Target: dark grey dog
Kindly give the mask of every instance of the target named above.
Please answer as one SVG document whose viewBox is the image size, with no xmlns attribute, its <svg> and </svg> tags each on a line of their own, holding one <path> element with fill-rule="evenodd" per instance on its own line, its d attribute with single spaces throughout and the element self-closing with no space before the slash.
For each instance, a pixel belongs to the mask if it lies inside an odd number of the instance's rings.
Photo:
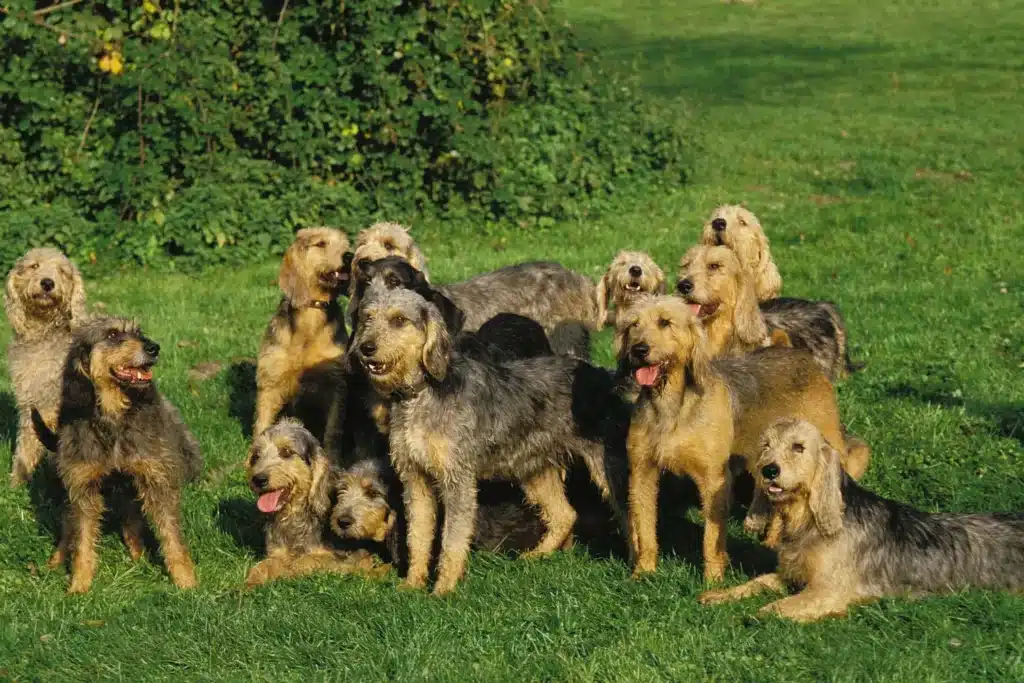
<svg viewBox="0 0 1024 683">
<path fill-rule="evenodd" d="M 764 320 L 770 330 L 783 330 L 788 336 L 793 347 L 809 350 L 826 375 L 833 381 L 843 378 L 861 368 L 862 364 L 852 362 L 848 354 L 846 326 L 841 314 L 834 303 L 827 301 L 818 301 L 782 297 L 761 302 L 759 306 Z"/>
</svg>

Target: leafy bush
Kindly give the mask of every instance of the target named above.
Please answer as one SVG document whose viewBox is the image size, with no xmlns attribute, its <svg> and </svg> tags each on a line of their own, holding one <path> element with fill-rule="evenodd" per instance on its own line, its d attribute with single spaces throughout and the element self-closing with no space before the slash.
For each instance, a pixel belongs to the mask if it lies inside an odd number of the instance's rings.
<svg viewBox="0 0 1024 683">
<path fill-rule="evenodd" d="M 626 84 L 602 71 L 595 58 L 576 47 L 571 32 L 541 0 L 363 0 L 280 4 L 270 0 L 116 0 L 53 3 L 9 0 L 0 17 L 0 198 L 6 237 L 0 243 L 0 264 L 8 264 L 31 244 L 54 242 L 79 259 L 108 266 L 123 262 L 204 264 L 253 259 L 280 252 L 297 225 L 325 222 L 357 227 L 374 215 L 407 216 L 416 212 L 531 225 L 592 213 L 629 178 L 678 184 L 685 178 L 683 137 L 644 105 Z"/>
</svg>

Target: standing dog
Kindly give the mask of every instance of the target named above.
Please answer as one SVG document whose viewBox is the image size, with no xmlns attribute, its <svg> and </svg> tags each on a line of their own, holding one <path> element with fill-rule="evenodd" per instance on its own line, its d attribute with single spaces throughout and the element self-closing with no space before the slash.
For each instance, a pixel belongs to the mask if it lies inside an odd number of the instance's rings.
<svg viewBox="0 0 1024 683">
<path fill-rule="evenodd" d="M 344 362 L 347 334 L 338 297 L 348 285 L 350 257 L 348 239 L 338 230 L 321 227 L 300 230 L 285 254 L 279 271 L 279 284 L 283 297 L 264 334 L 257 364 L 257 397 L 253 433 L 257 436 L 270 426 L 283 411 L 303 422 L 332 454 L 335 450 L 334 436 L 344 418 L 344 392 L 338 388 L 344 383 Z"/>
<path fill-rule="evenodd" d="M 644 294 L 663 294 L 665 287 L 665 277 L 663 272 L 650 256 L 643 252 L 633 251 L 620 251 L 613 260 L 597 285 L 596 294 L 598 305 L 598 317 L 601 325 L 614 323 L 614 312 L 627 308 Z"/>
<path fill-rule="evenodd" d="M 426 584 L 437 513 L 434 486 L 438 487 L 445 510 L 438 578 L 433 592 L 438 596 L 452 591 L 464 572 L 477 514 L 477 480 L 497 477 L 521 483 L 528 500 L 539 507 L 547 532 L 529 556 L 550 553 L 570 542 L 576 513 L 566 499 L 562 476 L 572 453 L 583 457 L 598 488 L 607 496 L 610 492 L 605 470 L 604 443 L 593 426 L 579 423 L 588 419 L 577 386 L 589 366 L 569 358 L 550 356 L 499 363 L 453 353 L 452 341 L 437 309 L 412 291 L 380 289 L 364 300 L 350 354 L 364 368 L 377 394 L 391 401 L 389 438 L 391 459 L 401 480 L 408 526 L 409 568 L 405 585 L 419 588 Z M 599 397 L 591 395 L 582 400 L 597 401 Z"/>
<path fill-rule="evenodd" d="M 635 562 L 634 576 L 655 570 L 658 552 L 656 532 L 659 479 L 662 469 L 693 478 L 700 493 L 705 517 L 704 555 L 706 580 L 720 580 L 728 563 L 725 534 L 731 490 L 730 455 L 742 456 L 749 464 L 757 456 L 760 435 L 766 426 L 782 415 L 797 415 L 817 424 L 857 477 L 867 468 L 867 448 L 858 450 L 854 461 L 849 459 L 832 386 L 808 353 L 790 349 L 768 348 L 740 357 L 711 362 L 705 331 L 686 303 L 676 297 L 653 297 L 632 307 L 617 323 L 616 348 L 622 373 L 631 376 L 641 389 L 628 433 L 630 538 Z"/>
<path fill-rule="evenodd" d="M 85 317 L 85 293 L 82 279 L 76 266 L 59 251 L 51 248 L 38 248 L 29 251 L 17 261 L 7 277 L 5 291 L 5 311 L 15 334 L 8 347 L 8 361 L 19 417 L 17 438 L 10 480 L 12 486 L 20 485 L 29 479 L 43 456 L 44 448 L 33 428 L 31 414 L 33 407 L 37 410 L 50 431 L 56 428 L 61 392 L 61 377 L 73 329 Z"/>
<path fill-rule="evenodd" d="M 182 421 L 179 413 L 152 385 L 152 367 L 157 361 L 160 346 L 143 335 L 137 325 L 123 318 L 103 317 L 85 323 L 75 332 L 63 376 L 63 387 L 57 434 L 48 433 L 42 419 L 33 420 L 38 431 L 56 447 L 56 463 L 69 499 L 60 543 L 50 565 L 62 564 L 66 553 L 71 550 L 71 594 L 89 591 L 97 565 L 96 545 L 100 532 L 100 520 L 106 505 L 102 490 L 112 476 L 130 482 L 138 499 L 112 501 L 129 509 L 123 532 L 133 559 L 142 555 L 142 512 L 152 522 L 171 580 L 181 589 L 197 585 L 193 564 L 181 534 L 181 493 L 185 483 L 196 478 L 203 467 L 198 443 Z M 114 486 L 115 495 L 126 495 L 122 487 Z"/>
<path fill-rule="evenodd" d="M 760 530 L 769 516 L 781 521 L 782 530 L 777 573 L 763 575 L 733 589 L 704 592 L 699 601 L 709 604 L 741 599 L 765 592 L 785 592 L 788 586 L 800 587 L 801 592 L 769 604 L 760 611 L 803 622 L 846 613 L 849 606 L 887 596 L 947 592 L 972 586 L 1021 592 L 1024 588 L 1024 514 L 927 514 L 863 489 L 841 469 L 839 454 L 811 423 L 788 417 L 767 428 L 760 443 L 761 454 L 753 469 L 757 486 L 747 529 Z"/>
</svg>

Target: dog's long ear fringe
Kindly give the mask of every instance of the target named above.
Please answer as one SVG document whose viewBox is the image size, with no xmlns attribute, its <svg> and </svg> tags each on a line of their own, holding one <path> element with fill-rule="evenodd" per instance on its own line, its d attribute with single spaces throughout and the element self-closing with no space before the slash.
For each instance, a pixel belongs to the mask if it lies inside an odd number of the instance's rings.
<svg viewBox="0 0 1024 683">
<path fill-rule="evenodd" d="M 451 340 L 440 314 L 434 305 L 428 305 L 425 312 L 426 322 L 426 339 L 422 351 L 422 364 L 427 373 L 437 381 L 442 381 L 446 378 L 451 354 Z"/>
<path fill-rule="evenodd" d="M 842 472 L 839 453 L 823 440 L 820 449 L 817 465 L 809 487 L 808 505 L 816 525 L 821 533 L 826 536 L 832 536 L 839 532 L 843 526 L 844 504 L 841 492 L 841 484 Z"/>
<path fill-rule="evenodd" d="M 768 336 L 768 329 L 765 323 L 758 305 L 758 299 L 751 276 L 743 270 L 742 265 L 736 274 L 738 290 L 734 316 L 734 326 L 737 336 L 745 345 L 755 347 L 761 345 Z"/>
<path fill-rule="evenodd" d="M 697 387 L 703 387 L 712 378 L 711 360 L 707 348 L 708 343 L 704 332 L 699 323 L 695 322 L 694 336 L 690 356 L 686 365 L 687 379 L 690 384 Z"/>
<path fill-rule="evenodd" d="M 311 293 L 303 275 L 300 260 L 300 253 L 304 251 L 305 245 L 301 239 L 297 239 L 288 249 L 283 258 L 279 272 L 278 284 L 281 290 L 294 307 L 303 307 L 309 305 L 311 298 Z"/>
<path fill-rule="evenodd" d="M 34 430 L 39 440 L 48 451 L 57 452 L 59 441 L 57 434 L 50 430 L 41 415 L 34 406 L 31 410 L 31 418 Z"/>
<path fill-rule="evenodd" d="M 608 322 L 609 274 L 607 271 L 602 277 L 596 286 L 595 293 L 597 308 L 597 330 L 601 330 Z"/>
<path fill-rule="evenodd" d="M 778 297 L 781 292 L 782 280 L 778 269 L 772 258 L 767 238 L 762 232 L 759 236 L 759 246 L 758 263 L 754 273 L 756 294 L 759 301 L 764 301 Z"/>
<path fill-rule="evenodd" d="M 22 300 L 16 291 L 14 283 L 14 278 L 13 273 L 8 276 L 5 288 L 5 313 L 16 335 L 24 335 L 27 331 L 27 318 L 25 308 Z"/>
</svg>

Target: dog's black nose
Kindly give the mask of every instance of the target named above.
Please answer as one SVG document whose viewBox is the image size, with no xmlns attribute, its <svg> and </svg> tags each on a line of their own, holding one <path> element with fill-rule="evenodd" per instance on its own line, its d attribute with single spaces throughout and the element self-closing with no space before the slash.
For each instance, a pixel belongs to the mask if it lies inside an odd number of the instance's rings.
<svg viewBox="0 0 1024 683">
<path fill-rule="evenodd" d="M 48 292 L 52 291 L 54 289 L 55 285 L 54 281 L 50 278 L 44 278 L 40 280 L 40 285 L 43 291 Z"/>
<path fill-rule="evenodd" d="M 693 282 L 689 279 L 683 279 L 678 282 L 677 287 L 678 292 L 684 295 L 690 294 L 694 289 Z"/>
<path fill-rule="evenodd" d="M 344 514 L 335 518 L 335 522 L 337 526 L 341 531 L 347 529 L 354 524 L 354 519 L 352 515 L 348 514 Z"/>
<path fill-rule="evenodd" d="M 269 482 L 268 476 L 264 474 L 260 474 L 258 475 L 254 475 L 251 479 L 252 486 L 256 489 L 260 489 L 261 490 L 267 486 Z"/>
<path fill-rule="evenodd" d="M 649 345 L 644 343 L 638 343 L 633 345 L 630 351 L 631 356 L 636 360 L 642 362 L 646 360 L 650 351 Z"/>
<path fill-rule="evenodd" d="M 723 218 L 715 218 L 711 223 L 712 228 L 717 232 L 721 232 L 725 230 L 727 226 L 727 221 Z"/>
<path fill-rule="evenodd" d="M 366 357 L 372 357 L 376 351 L 377 347 L 375 343 L 370 341 L 368 341 L 361 344 L 359 348 L 361 354 Z"/>
<path fill-rule="evenodd" d="M 628 270 L 629 274 L 633 277 L 637 277 L 638 278 L 642 276 L 643 272 L 641 267 L 637 265 L 631 265 Z"/>
<path fill-rule="evenodd" d="M 143 348 L 144 348 L 145 353 L 156 358 L 159 354 L 160 350 L 160 346 L 158 343 L 151 341 L 146 341 Z"/>
<path fill-rule="evenodd" d="M 762 468 L 761 472 L 763 477 L 768 480 L 773 480 L 777 478 L 781 472 L 781 469 L 777 463 L 770 463 Z"/>
</svg>

